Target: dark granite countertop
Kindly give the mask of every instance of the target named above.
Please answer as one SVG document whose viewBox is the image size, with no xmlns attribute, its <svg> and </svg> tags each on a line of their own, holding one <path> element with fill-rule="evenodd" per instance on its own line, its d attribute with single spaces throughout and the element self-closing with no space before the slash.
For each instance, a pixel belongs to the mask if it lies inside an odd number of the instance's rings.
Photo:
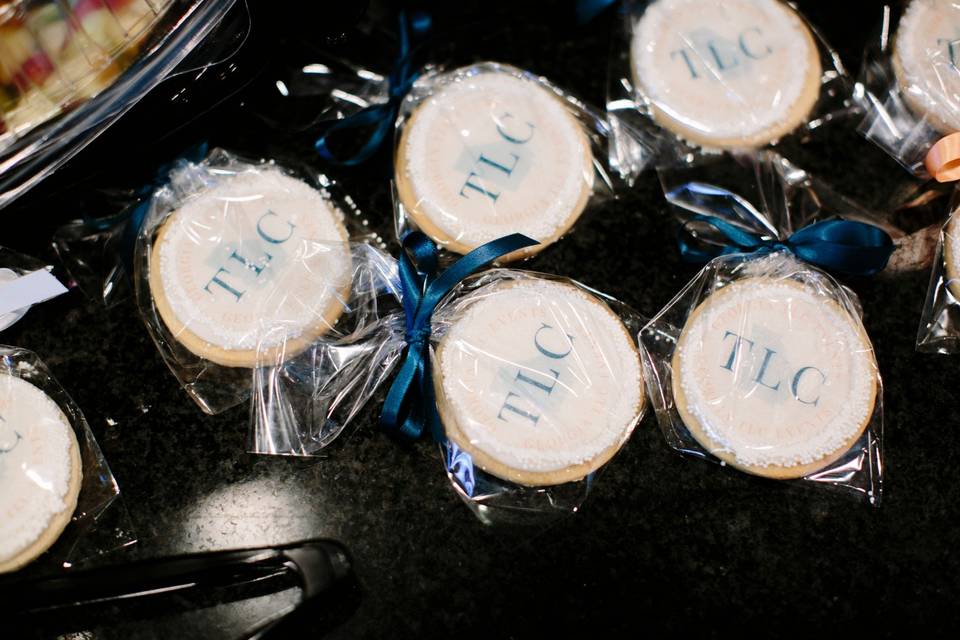
<svg viewBox="0 0 960 640">
<path fill-rule="evenodd" d="M 860 296 L 885 383 L 885 500 L 877 510 L 839 495 L 725 472 L 713 464 L 682 458 L 668 449 L 651 414 L 646 417 L 624 449 L 606 469 L 580 512 L 550 527 L 503 531 L 482 526 L 449 487 L 435 446 L 426 441 L 406 448 L 376 431 L 377 404 L 368 407 L 353 430 L 316 459 L 262 458 L 245 453 L 248 410 L 243 406 L 214 417 L 203 415 L 179 388 L 151 342 L 131 298 L 108 310 L 76 291 L 34 309 L 0 339 L 37 352 L 84 411 L 121 487 L 123 502 L 140 543 L 110 555 L 108 561 L 326 537 L 342 541 L 354 556 L 364 598 L 357 611 L 332 637 L 539 637 L 555 632 L 609 634 L 757 632 L 766 635 L 864 633 L 891 635 L 907 624 L 945 633 L 959 622 L 960 559 L 955 546 L 960 509 L 960 442 L 953 381 L 960 359 L 915 353 L 914 340 L 927 286 L 927 271 L 848 282 Z M 649 316 L 661 308 L 696 272 L 678 259 L 671 220 L 654 174 L 649 173 L 628 194 L 578 223 L 575 233 L 537 257 L 530 268 L 572 277 L 622 299 Z M 574 24 L 568 3 L 547 10 L 540 2 L 434 4 L 436 33 L 459 27 L 440 60 L 496 59 L 536 71 L 598 105 L 604 100 L 608 49 L 616 15 L 609 13 L 583 28 Z M 148 100 L 127 123 L 76 159 L 78 176 L 50 182 L 0 215 L 3 246 L 46 256 L 48 240 L 58 222 L 77 216 L 71 198 L 83 203 L 89 189 L 153 170 L 151 118 L 166 107 Z M 841 121 L 800 150 L 792 159 L 831 182 L 840 192 L 879 208 L 911 177 L 854 131 L 855 121 Z M 226 605 L 175 615 L 121 609 L 96 623 L 85 638 L 229 638 L 279 601 L 264 597 L 246 605 Z M 293 153 L 311 160 L 308 137 L 297 143 L 255 131 L 248 97 L 241 93 L 177 134 L 177 143 L 202 135 L 219 145 L 262 154 Z M 260 54 L 238 58 L 234 75 L 243 75 L 265 57 L 286 55 L 285 38 L 307 40 L 311 48 L 390 59 L 392 43 L 370 52 L 354 28 L 340 39 L 309 38 L 310 28 L 324 26 L 319 8 L 283 30 L 264 14 L 268 3 L 254 2 L 254 28 Z M 800 2 L 856 73 L 864 45 L 879 20 L 881 2 Z M 334 172 L 383 234 L 390 235 L 389 150 L 355 172 Z M 391 28 L 385 9 L 375 2 L 363 21 Z"/>
</svg>

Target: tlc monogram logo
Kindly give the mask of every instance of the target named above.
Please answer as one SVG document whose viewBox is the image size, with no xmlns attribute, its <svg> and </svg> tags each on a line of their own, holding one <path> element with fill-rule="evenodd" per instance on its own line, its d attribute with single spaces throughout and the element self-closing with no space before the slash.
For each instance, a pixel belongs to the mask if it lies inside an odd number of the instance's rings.
<svg viewBox="0 0 960 640">
<path fill-rule="evenodd" d="M 486 188 L 487 171 L 498 171 L 508 178 L 512 175 L 520 160 L 520 156 L 516 151 L 522 151 L 524 145 L 532 139 L 535 131 L 535 125 L 530 122 L 520 125 L 515 122 L 512 114 L 506 112 L 497 120 L 496 129 L 502 140 L 503 153 L 497 152 L 497 158 L 489 157 L 483 152 L 471 169 L 459 193 L 460 197 L 470 198 L 471 193 L 480 193 L 495 203 L 501 193 Z"/>
<path fill-rule="evenodd" d="M 534 412 L 536 404 L 530 400 L 535 394 L 545 399 L 551 395 L 557 384 L 560 374 L 558 370 L 552 367 L 570 355 L 573 349 L 571 344 L 564 351 L 562 346 L 555 347 L 543 345 L 550 340 L 550 332 L 559 333 L 553 326 L 543 323 L 535 333 L 533 339 L 536 350 L 545 357 L 552 382 L 548 384 L 528 376 L 520 369 L 513 380 L 515 388 L 521 392 L 509 391 L 497 415 L 498 419 L 508 423 L 511 416 L 523 418 L 533 425 L 537 424 L 540 418 L 540 414 Z M 574 339 L 573 335 L 565 334 L 571 343 Z M 563 342 L 562 338 L 558 340 L 554 339 L 559 343 Z M 521 384 L 529 386 L 520 388 Z"/>
<path fill-rule="evenodd" d="M 681 48 L 670 52 L 671 61 L 681 59 L 686 65 L 692 79 L 696 80 L 703 76 L 711 76 L 738 68 L 742 65 L 743 59 L 752 60 L 761 60 L 773 53 L 773 48 L 764 41 L 762 30 L 758 27 L 752 27 L 741 32 L 735 42 L 715 35 L 710 30 L 705 38 L 698 35 L 684 39 L 688 44 Z"/>
<path fill-rule="evenodd" d="M 241 278 L 229 269 L 252 272 L 258 278 L 273 258 L 272 254 L 267 251 L 271 245 L 281 245 L 291 239 L 296 225 L 291 222 L 280 220 L 280 216 L 269 210 L 257 220 L 256 229 L 258 237 L 265 243 L 263 254 L 258 260 L 252 261 L 238 252 L 235 248 L 202 290 L 213 294 L 212 286 L 221 288 L 233 296 L 238 303 L 245 292 L 238 283 Z"/>
<path fill-rule="evenodd" d="M 0 456 L 11 452 L 16 449 L 23 438 L 21 434 L 14 430 L 13 433 L 14 438 L 11 444 L 6 438 L 2 437 L 5 430 L 10 430 L 10 427 L 7 427 L 7 420 L 0 414 Z"/>
<path fill-rule="evenodd" d="M 790 396 L 802 404 L 817 406 L 820 398 L 819 393 L 813 394 L 814 389 L 810 389 L 808 384 L 804 385 L 804 397 L 801 397 L 800 388 L 805 380 L 819 380 L 813 384 L 819 389 L 826 381 L 826 376 L 824 372 L 813 366 L 803 366 L 784 379 L 774 372 L 780 369 L 782 374 L 782 367 L 777 367 L 775 363 L 777 352 L 769 347 L 762 347 L 764 351 L 762 362 L 752 381 L 775 392 L 780 391 L 783 382 L 787 381 L 788 385 L 782 389 L 789 392 Z M 721 368 L 734 373 L 734 364 L 740 362 L 737 357 L 743 345 L 747 346 L 748 352 L 754 352 L 755 342 L 726 330 L 722 341 L 727 342 L 729 338 L 734 337 L 732 349 L 728 358 Z"/>
</svg>

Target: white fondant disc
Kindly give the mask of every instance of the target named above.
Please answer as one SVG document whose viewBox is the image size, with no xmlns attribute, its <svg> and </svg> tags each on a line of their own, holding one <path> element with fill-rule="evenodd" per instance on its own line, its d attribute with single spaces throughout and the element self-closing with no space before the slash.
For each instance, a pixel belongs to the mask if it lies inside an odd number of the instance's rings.
<svg viewBox="0 0 960 640">
<path fill-rule="evenodd" d="M 405 127 L 397 157 L 398 189 L 404 204 L 424 231 L 442 244 L 452 243 L 460 253 L 510 233 L 522 233 L 542 242 L 553 241 L 565 231 L 581 213 L 595 180 L 591 148 L 581 126 L 555 94 L 531 81 L 504 72 L 486 71 L 457 77 L 419 104 Z"/>
<path fill-rule="evenodd" d="M 934 126 L 945 131 L 960 131 L 960 5 L 951 0 L 912 0 L 900 20 L 895 39 L 894 54 L 894 65 L 903 94 L 913 108 L 931 116 Z"/>
<path fill-rule="evenodd" d="M 451 438 L 493 474 L 531 484 L 552 484 L 582 478 L 608 460 L 622 444 L 640 416 L 644 397 L 639 358 L 635 344 L 618 318 L 602 302 L 573 285 L 544 280 L 527 280 L 496 286 L 457 317 L 442 339 L 436 370 L 445 426 Z"/>
<path fill-rule="evenodd" d="M 341 290 L 350 283 L 352 263 L 341 213 L 315 189 L 274 169 L 243 173 L 223 178 L 212 188 L 193 197 L 166 219 L 157 240 L 158 264 L 152 263 L 151 286 L 160 285 L 166 305 L 157 304 L 164 320 L 176 337 L 184 328 L 203 343 L 225 351 L 246 351 L 280 346 L 286 339 L 324 332 L 332 310 L 342 305 Z"/>
<path fill-rule="evenodd" d="M 793 281 L 760 277 L 736 281 L 708 297 L 690 316 L 677 344 L 673 362 L 674 390 L 679 410 L 693 433 L 710 452 L 739 466 L 754 469 L 786 469 L 816 464 L 848 449 L 872 418 L 877 390 L 877 372 L 872 347 L 859 323 L 846 309 L 809 286 Z"/>
<path fill-rule="evenodd" d="M 29 382 L 8 374 L 0 374 L 0 566 L 8 562 L 39 540 L 53 524 L 55 519 L 75 503 L 80 484 L 72 485 L 75 471 L 72 467 L 77 445 L 69 421 L 58 405 L 41 390 Z"/>
<path fill-rule="evenodd" d="M 800 122 L 812 104 L 799 105 L 809 100 L 811 82 L 819 84 L 819 54 L 808 29 L 792 10 L 776 0 L 655 0 L 649 4 L 635 26 L 632 45 L 632 58 L 635 79 L 644 95 L 655 108 L 655 117 L 668 127 L 699 141 L 716 141 L 719 146 L 729 146 L 732 140 L 752 141 L 769 131 L 785 132 Z"/>
</svg>

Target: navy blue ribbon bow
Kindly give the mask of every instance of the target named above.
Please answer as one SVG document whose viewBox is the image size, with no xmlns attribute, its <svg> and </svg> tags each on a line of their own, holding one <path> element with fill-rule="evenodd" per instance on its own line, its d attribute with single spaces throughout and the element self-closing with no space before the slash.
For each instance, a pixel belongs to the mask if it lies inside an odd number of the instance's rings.
<svg viewBox="0 0 960 640">
<path fill-rule="evenodd" d="M 416 440 L 428 429 L 435 441 L 442 442 L 444 438 L 437 409 L 431 371 L 429 348 L 433 312 L 441 300 L 462 280 L 503 256 L 520 249 L 538 244 L 535 240 L 521 234 L 512 234 L 487 243 L 469 252 L 438 276 L 436 272 L 438 264 L 438 250 L 435 244 L 419 231 L 406 234 L 399 263 L 399 269 L 406 326 L 405 331 L 406 357 L 388 393 L 380 418 L 382 428 L 405 439 Z"/>
<path fill-rule="evenodd" d="M 395 122 L 401 101 L 411 88 L 419 74 L 412 67 L 413 52 L 410 47 L 410 29 L 416 35 L 422 35 L 430 29 L 431 17 L 427 14 L 418 11 L 408 23 L 405 12 L 401 11 L 399 17 L 399 57 L 388 79 L 388 100 L 384 103 L 374 104 L 348 117 L 333 122 L 316 141 L 315 147 L 320 156 L 326 161 L 343 166 L 354 166 L 363 162 L 373 155 L 390 132 Z M 369 136 L 362 146 L 353 154 L 344 158 L 335 156 L 328 144 L 331 134 L 354 129 L 369 129 Z"/>
<path fill-rule="evenodd" d="M 872 275 L 884 269 L 894 248 L 892 238 L 882 229 L 866 223 L 836 219 L 817 222 L 800 229 L 784 241 L 762 237 L 717 217 L 699 214 L 694 216 L 681 228 L 678 238 L 681 254 L 685 261 L 703 264 L 718 256 L 737 253 L 768 252 L 785 249 L 802 260 L 832 271 L 863 276 Z M 730 243 L 718 245 L 699 243 L 695 244 L 688 239 L 692 236 L 690 225 L 694 222 L 703 222 L 720 231 Z"/>
</svg>

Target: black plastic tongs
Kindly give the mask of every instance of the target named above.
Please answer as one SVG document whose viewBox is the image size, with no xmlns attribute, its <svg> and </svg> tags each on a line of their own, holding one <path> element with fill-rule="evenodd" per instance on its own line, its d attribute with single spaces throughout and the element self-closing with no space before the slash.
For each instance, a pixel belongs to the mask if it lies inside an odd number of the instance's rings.
<svg viewBox="0 0 960 640">
<path fill-rule="evenodd" d="M 260 626 L 242 637 L 248 640 L 261 640 L 294 637 L 308 620 L 314 634 L 318 631 L 317 624 L 323 622 L 329 631 L 352 612 L 358 601 L 359 591 L 353 575 L 351 559 L 342 544 L 327 540 L 311 540 L 282 546 L 212 552 L 170 557 L 76 571 L 69 570 L 57 575 L 0 582 L 0 609 L 9 610 L 18 624 L 29 625 L 31 620 L 49 619 L 49 614 L 64 610 L 95 606 L 186 591 L 199 591 L 248 585 L 286 574 L 295 578 L 302 591 L 301 599 L 294 609 Z"/>
</svg>

